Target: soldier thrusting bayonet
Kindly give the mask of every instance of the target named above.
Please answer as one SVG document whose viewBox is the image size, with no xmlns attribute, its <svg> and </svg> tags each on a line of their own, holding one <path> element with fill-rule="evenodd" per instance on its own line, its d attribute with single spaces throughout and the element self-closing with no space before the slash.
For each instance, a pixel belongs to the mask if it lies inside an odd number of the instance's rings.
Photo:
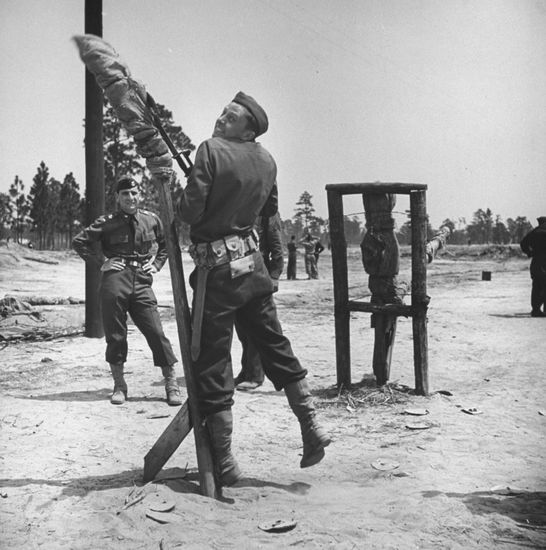
<svg viewBox="0 0 546 550">
<path fill-rule="evenodd" d="M 284 389 L 290 405 L 300 422 L 303 441 L 303 457 L 300 464 L 302 468 L 314 465 L 323 458 L 331 439 L 318 425 L 305 370 L 294 355 L 289 340 L 283 335 L 273 299 L 274 286 L 265 266 L 252 230 L 258 215 L 270 217 L 277 211 L 276 165 L 274 158 L 254 139 L 268 130 L 268 121 L 265 110 L 251 97 L 240 91 L 223 111 L 216 123 L 212 137 L 201 144 L 196 155 L 195 164 L 179 202 L 178 209 L 183 220 L 190 224 L 191 250 L 196 266 L 189 280 L 194 290 L 192 344 L 192 354 L 198 402 L 210 433 L 220 485 L 229 486 L 238 481 L 242 474 L 231 452 L 233 395 L 234 385 L 230 354 L 235 319 L 257 348 L 265 373 L 278 391 Z"/>
</svg>

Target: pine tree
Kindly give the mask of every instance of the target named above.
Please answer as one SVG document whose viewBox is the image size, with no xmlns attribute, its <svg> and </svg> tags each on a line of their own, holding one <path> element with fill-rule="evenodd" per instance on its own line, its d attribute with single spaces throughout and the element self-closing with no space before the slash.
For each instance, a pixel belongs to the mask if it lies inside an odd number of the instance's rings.
<svg viewBox="0 0 546 550">
<path fill-rule="evenodd" d="M 30 208 L 28 200 L 24 193 L 24 184 L 16 174 L 14 181 L 9 189 L 9 194 L 11 199 L 12 209 L 12 226 L 14 233 L 16 242 L 21 244 L 26 223 Z"/>
<path fill-rule="evenodd" d="M 47 195 L 46 210 L 47 214 L 46 235 L 46 247 L 49 249 L 54 249 L 58 248 L 58 236 L 61 230 L 61 220 L 63 216 L 61 201 L 60 199 L 61 185 L 60 181 L 54 178 L 49 178 L 47 185 Z"/>
<path fill-rule="evenodd" d="M 9 240 L 11 221 L 12 223 L 12 209 L 10 196 L 8 194 L 0 192 L 0 239 L 5 239 Z"/>
<path fill-rule="evenodd" d="M 310 227 L 311 223 L 315 218 L 314 214 L 315 210 L 312 203 L 312 196 L 306 191 L 304 191 L 297 202 L 294 217 L 294 222 L 298 223 L 302 226 L 304 231 L 310 231 Z"/>
<path fill-rule="evenodd" d="M 65 246 L 70 247 L 76 226 L 81 224 L 82 211 L 81 208 L 82 200 L 79 191 L 79 186 L 74 177 L 72 171 L 65 176 L 61 186 L 60 193 L 61 216 L 60 217 L 60 229 L 65 237 Z"/>
<path fill-rule="evenodd" d="M 30 216 L 32 224 L 37 236 L 37 244 L 39 249 L 44 249 L 46 245 L 46 239 L 48 224 L 48 186 L 49 170 L 43 160 L 39 166 L 36 174 L 33 179 L 33 184 L 30 190 L 28 197 L 30 208 Z"/>
</svg>

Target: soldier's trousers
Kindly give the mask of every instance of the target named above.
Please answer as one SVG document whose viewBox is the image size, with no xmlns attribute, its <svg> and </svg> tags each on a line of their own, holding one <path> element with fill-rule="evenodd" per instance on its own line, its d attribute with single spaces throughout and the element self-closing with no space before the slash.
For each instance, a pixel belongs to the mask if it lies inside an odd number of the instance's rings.
<svg viewBox="0 0 546 550">
<path fill-rule="evenodd" d="M 231 348 L 235 316 L 241 329 L 253 342 L 260 356 L 265 374 L 279 392 L 288 384 L 303 379 L 307 373 L 293 353 L 289 340 L 282 333 L 273 298 L 273 285 L 259 252 L 254 253 L 255 271 L 232 280 L 229 264 L 220 265 L 210 270 L 207 282 L 202 326 L 200 355 L 193 365 L 196 388 L 201 413 L 205 416 L 230 408 L 233 403 L 234 386 L 231 359 Z M 190 277 L 190 282 L 194 288 L 196 277 L 195 270 Z"/>
<path fill-rule="evenodd" d="M 287 279 L 290 280 L 295 280 L 296 278 L 296 257 L 295 253 L 294 255 L 289 254 L 288 258 L 287 273 Z"/>
<path fill-rule="evenodd" d="M 537 312 L 541 311 L 542 306 L 546 304 L 546 280 L 542 277 L 533 277 L 532 281 L 531 300 L 531 304 L 533 312 Z"/>
<path fill-rule="evenodd" d="M 128 351 L 127 334 L 127 314 L 129 314 L 137 327 L 145 337 L 152 352 L 154 365 L 160 367 L 173 365 L 177 361 L 170 343 L 163 330 L 157 306 L 157 300 L 151 286 L 153 279 L 152 274 L 147 274 L 140 268 L 128 267 L 121 271 L 110 270 L 102 274 L 100 294 L 103 324 L 107 346 L 105 357 L 107 362 L 116 364 L 125 363 Z"/>
<path fill-rule="evenodd" d="M 262 384 L 264 380 L 264 373 L 261 358 L 256 347 L 247 335 L 241 328 L 236 315 L 235 328 L 242 347 L 241 366 L 240 381 L 254 382 L 260 384 Z"/>
</svg>

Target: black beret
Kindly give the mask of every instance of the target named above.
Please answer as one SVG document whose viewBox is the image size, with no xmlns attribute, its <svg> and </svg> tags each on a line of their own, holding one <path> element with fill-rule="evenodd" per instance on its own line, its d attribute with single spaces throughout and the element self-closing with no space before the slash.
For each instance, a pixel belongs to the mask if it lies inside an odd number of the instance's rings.
<svg viewBox="0 0 546 550">
<path fill-rule="evenodd" d="M 116 192 L 120 192 L 122 190 L 126 190 L 131 189 L 138 188 L 138 185 L 136 181 L 130 176 L 122 176 L 122 177 L 118 179 L 116 186 Z"/>
<path fill-rule="evenodd" d="M 233 102 L 243 106 L 247 109 L 255 120 L 257 131 L 256 136 L 263 134 L 268 130 L 268 120 L 267 115 L 262 107 L 258 104 L 254 98 L 241 91 L 239 91 L 231 102 Z"/>
</svg>

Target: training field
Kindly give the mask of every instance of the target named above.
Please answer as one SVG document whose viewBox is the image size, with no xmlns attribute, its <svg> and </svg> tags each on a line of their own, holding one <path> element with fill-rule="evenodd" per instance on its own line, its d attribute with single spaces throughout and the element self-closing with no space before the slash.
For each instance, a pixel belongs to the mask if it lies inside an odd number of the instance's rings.
<svg viewBox="0 0 546 550">
<path fill-rule="evenodd" d="M 336 387 L 332 278 L 329 252 L 320 256 L 320 280 L 304 281 L 302 258 L 298 258 L 298 281 L 282 281 L 276 299 L 283 328 L 302 364 L 307 368 L 322 422 L 334 437 L 323 461 L 312 469 L 300 470 L 300 430 L 283 397 L 268 381 L 255 392 L 235 394 L 233 450 L 246 477 L 238 486 L 225 489 L 222 501 L 203 497 L 199 492 L 193 433 L 184 441 L 158 477 L 169 478 L 146 486 L 139 494 L 145 498 L 122 510 L 141 488 L 143 458 L 178 410 L 166 405 L 160 371 L 151 365 L 151 355 L 141 334 L 130 326 L 128 372 L 129 402 L 113 407 L 108 400 L 112 386 L 102 340 L 71 336 L 42 340 L 0 341 L 0 421 L 0 548 L 10 549 L 230 549 L 276 548 L 327 549 L 483 549 L 546 548 L 546 319 L 530 318 L 528 260 L 511 249 L 452 248 L 438 257 L 428 270 L 428 327 L 430 396 L 413 396 L 413 355 L 410 319 L 399 319 L 388 388 L 375 388 L 371 374 L 373 338 L 369 314 L 353 313 L 351 323 L 353 389 L 339 392 Z M 84 263 L 71 252 L 45 253 L 12 245 L 0 247 L 0 295 L 84 298 Z M 20 315 L 11 318 L 11 334 L 54 325 L 56 331 L 82 324 L 83 304 L 35 306 L 43 321 Z M 155 286 L 166 331 L 180 358 L 168 268 L 156 276 Z M 367 293 L 367 281 L 357 249 L 349 254 L 350 291 L 355 297 Z M 147 516 L 152 508 L 165 508 L 165 501 L 173 507 L 162 524 Z M 279 520 L 294 528 L 278 533 L 260 529 Z M 240 346 L 234 341 L 232 360 L 238 370 Z M 482 271 L 491 271 L 491 281 L 482 281 Z M 408 258 L 404 255 L 402 273 L 408 272 Z M 183 387 L 182 366 L 178 364 L 179 381 Z M 185 257 L 186 278 L 192 267 Z"/>
</svg>

